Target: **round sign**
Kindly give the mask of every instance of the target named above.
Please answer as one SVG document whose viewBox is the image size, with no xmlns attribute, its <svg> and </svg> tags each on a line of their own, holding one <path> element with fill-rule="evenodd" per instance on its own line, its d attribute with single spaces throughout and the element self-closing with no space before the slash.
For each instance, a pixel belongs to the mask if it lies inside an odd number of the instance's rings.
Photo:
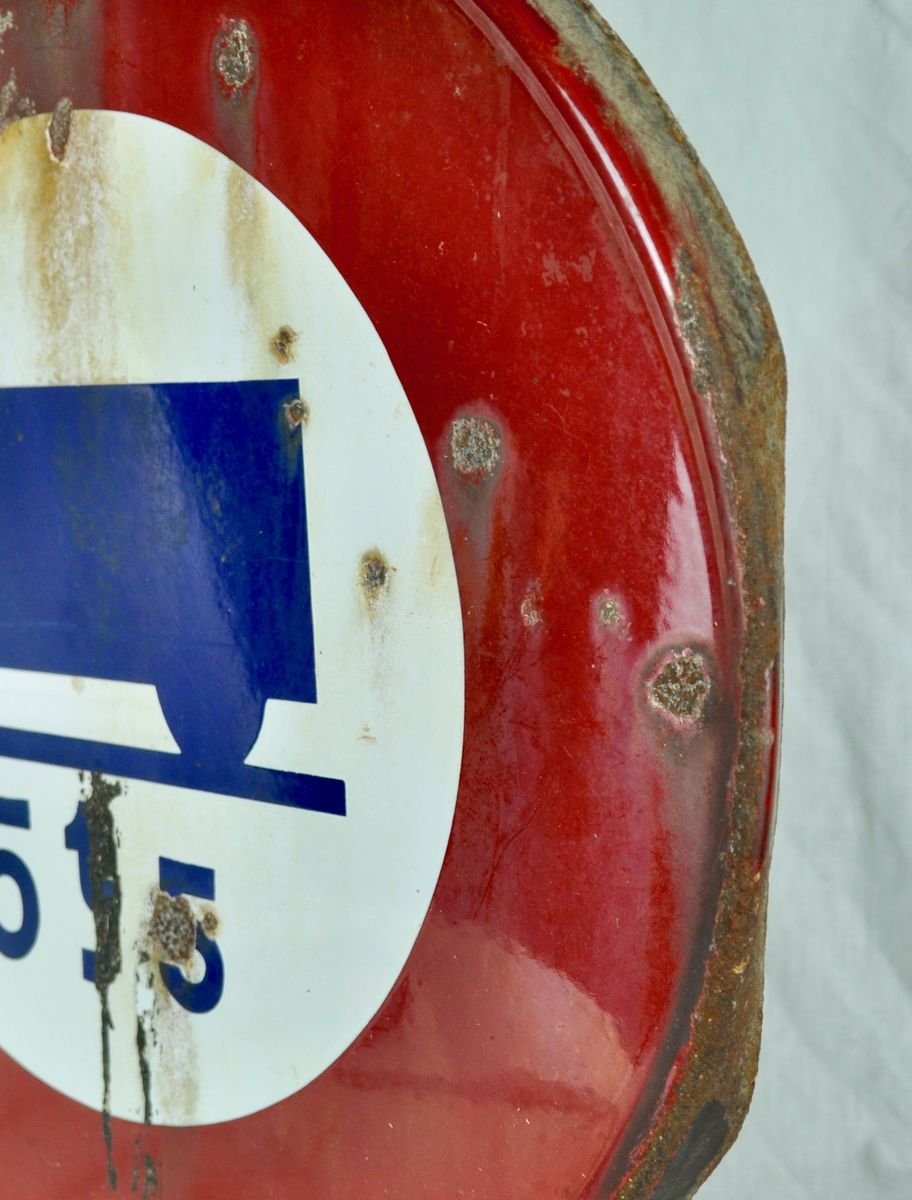
<svg viewBox="0 0 912 1200">
<path fill-rule="evenodd" d="M 0 145 L 0 276 L 18 301 L 5 325 L 0 380 L 0 545 L 5 577 L 1 595 L 0 746 L 4 860 L 0 891 L 3 1048 L 28 1070 L 67 1095 L 119 1117 L 162 1124 L 201 1124 L 239 1117 L 282 1099 L 314 1079 L 355 1039 L 385 998 L 408 957 L 437 881 L 455 805 L 463 731 L 462 625 L 452 554 L 431 462 L 410 406 L 377 333 L 351 290 L 299 221 L 260 184 L 223 155 L 172 126 L 135 115 L 81 111 L 72 116 L 67 158 L 57 160 L 41 117 L 8 128 Z"/>
<path fill-rule="evenodd" d="M 0 893 L 0 1158 L 18 1200 L 103 1200 L 115 1187 L 150 1200 L 268 1197 L 643 1200 L 691 1193 L 734 1136 L 748 1101 L 762 994 L 762 929 L 775 774 L 780 598 L 782 358 L 762 291 L 718 196 L 642 72 L 586 5 L 570 0 L 247 0 L 230 12 L 207 0 L 5 2 L 0 18 Z"/>
</svg>

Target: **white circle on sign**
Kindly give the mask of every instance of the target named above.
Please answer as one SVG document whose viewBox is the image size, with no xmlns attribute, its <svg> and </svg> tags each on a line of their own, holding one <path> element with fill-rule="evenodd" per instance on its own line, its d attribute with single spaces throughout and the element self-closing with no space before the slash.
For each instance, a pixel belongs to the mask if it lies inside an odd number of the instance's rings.
<svg viewBox="0 0 912 1200">
<path fill-rule="evenodd" d="M 96 414 L 147 387 L 286 380 L 302 448 L 317 701 L 266 696 L 262 727 L 243 767 L 250 778 L 311 776 L 344 784 L 345 815 L 228 794 L 144 766 L 182 757 L 153 678 L 50 669 L 40 653 L 33 666 L 12 643 L 38 646 L 24 610 L 20 628 L 0 633 L 0 984 L 5 999 L 1 1047 L 35 1076 L 74 1099 L 121 1118 L 170 1125 L 206 1124 L 241 1117 L 292 1095 L 322 1072 L 354 1041 L 381 1005 L 407 961 L 437 883 L 452 823 L 462 751 L 464 673 L 461 617 L 453 559 L 437 484 L 418 424 L 375 328 L 337 270 L 290 210 L 229 159 L 182 131 L 137 115 L 77 111 L 60 161 L 49 150 L 46 116 L 20 120 L 0 134 L 0 280 L 9 303 L 0 330 L 0 438 L 29 443 L 13 426 L 31 402 L 31 389 L 97 389 Z M 92 847 L 106 851 L 119 894 L 115 933 L 101 947 L 85 888 L 113 896 L 112 880 L 81 878 L 80 813 L 93 815 Z M 132 489 L 157 486 L 127 456 L 111 465 L 129 510 Z M 139 767 L 92 776 L 78 771 L 80 748 Z M 79 475 L 64 440 L 53 471 Z M 174 997 L 203 995 L 197 1011 Z M 1 519 L 28 524 L 27 510 Z M 288 623 L 303 620 L 289 600 Z"/>
</svg>

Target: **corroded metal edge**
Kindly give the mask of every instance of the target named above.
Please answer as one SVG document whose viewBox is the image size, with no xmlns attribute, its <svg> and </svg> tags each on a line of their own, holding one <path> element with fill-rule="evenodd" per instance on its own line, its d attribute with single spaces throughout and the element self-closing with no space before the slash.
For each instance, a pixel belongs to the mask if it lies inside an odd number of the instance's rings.
<svg viewBox="0 0 912 1200">
<path fill-rule="evenodd" d="M 690 374 L 691 387 L 702 410 L 704 433 L 721 471 L 721 492 L 734 535 L 733 554 L 740 575 L 734 581 L 744 621 L 738 664 L 741 699 L 737 748 L 729 787 L 730 819 L 710 955 L 689 1031 L 661 1100 L 626 1151 L 625 1175 L 609 1174 L 601 1194 L 614 1200 L 682 1200 L 693 1195 L 735 1140 L 750 1104 L 759 1053 L 770 829 L 776 769 L 776 734 L 782 625 L 785 381 L 784 356 L 770 309 L 750 258 L 717 191 L 671 113 L 629 51 L 586 0 L 528 0 L 559 36 L 558 57 L 599 94 L 606 123 L 634 149 L 665 204 L 679 241 L 675 261 L 675 309 L 670 319 Z"/>
</svg>

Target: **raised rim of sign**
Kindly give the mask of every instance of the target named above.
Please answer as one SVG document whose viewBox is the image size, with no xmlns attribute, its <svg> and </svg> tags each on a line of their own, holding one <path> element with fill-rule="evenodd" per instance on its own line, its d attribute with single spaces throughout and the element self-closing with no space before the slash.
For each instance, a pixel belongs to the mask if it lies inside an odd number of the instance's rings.
<svg viewBox="0 0 912 1200">
<path fill-rule="evenodd" d="M 749 1107 L 759 1053 L 770 842 L 774 823 L 781 679 L 784 478 L 785 360 L 772 313 L 750 257 L 719 194 L 674 117 L 633 55 L 587 0 L 519 0 L 510 13 L 493 0 L 457 0 L 476 23 L 494 26 L 536 73 L 623 219 L 676 347 L 711 464 L 716 468 L 717 501 L 728 518 L 733 597 L 742 614 L 735 663 L 740 687 L 737 741 L 728 792 L 728 816 L 721 886 L 699 999 L 689 1012 L 681 1044 L 669 1046 L 622 1144 L 612 1150 L 599 1194 L 621 1200 L 692 1195 L 734 1142 Z"/>
</svg>

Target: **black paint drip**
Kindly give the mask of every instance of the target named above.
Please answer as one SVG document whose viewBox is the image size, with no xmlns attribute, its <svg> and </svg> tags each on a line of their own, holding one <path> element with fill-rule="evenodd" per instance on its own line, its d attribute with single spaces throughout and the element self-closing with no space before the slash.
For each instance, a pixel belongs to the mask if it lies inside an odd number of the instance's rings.
<svg viewBox="0 0 912 1200">
<path fill-rule="evenodd" d="M 147 1055 L 148 1047 L 146 1031 L 141 1017 L 137 1017 L 136 1042 L 143 1097 L 143 1121 L 146 1126 L 150 1125 L 152 1120 L 151 1099 L 151 1073 Z"/>
<path fill-rule="evenodd" d="M 111 804 L 122 792 L 120 784 L 107 781 L 99 772 L 92 772 L 90 790 L 85 797 L 89 850 L 89 872 L 96 939 L 95 962 L 95 985 L 100 998 L 101 1018 L 103 1093 L 102 1116 L 104 1138 L 107 1151 L 108 1180 L 112 1191 L 117 1188 L 117 1174 L 114 1166 L 110 1103 L 111 1070 L 110 1033 L 113 1027 L 107 991 L 120 972 L 122 964 L 120 937 L 121 891 L 117 860 L 117 842 Z"/>
</svg>

